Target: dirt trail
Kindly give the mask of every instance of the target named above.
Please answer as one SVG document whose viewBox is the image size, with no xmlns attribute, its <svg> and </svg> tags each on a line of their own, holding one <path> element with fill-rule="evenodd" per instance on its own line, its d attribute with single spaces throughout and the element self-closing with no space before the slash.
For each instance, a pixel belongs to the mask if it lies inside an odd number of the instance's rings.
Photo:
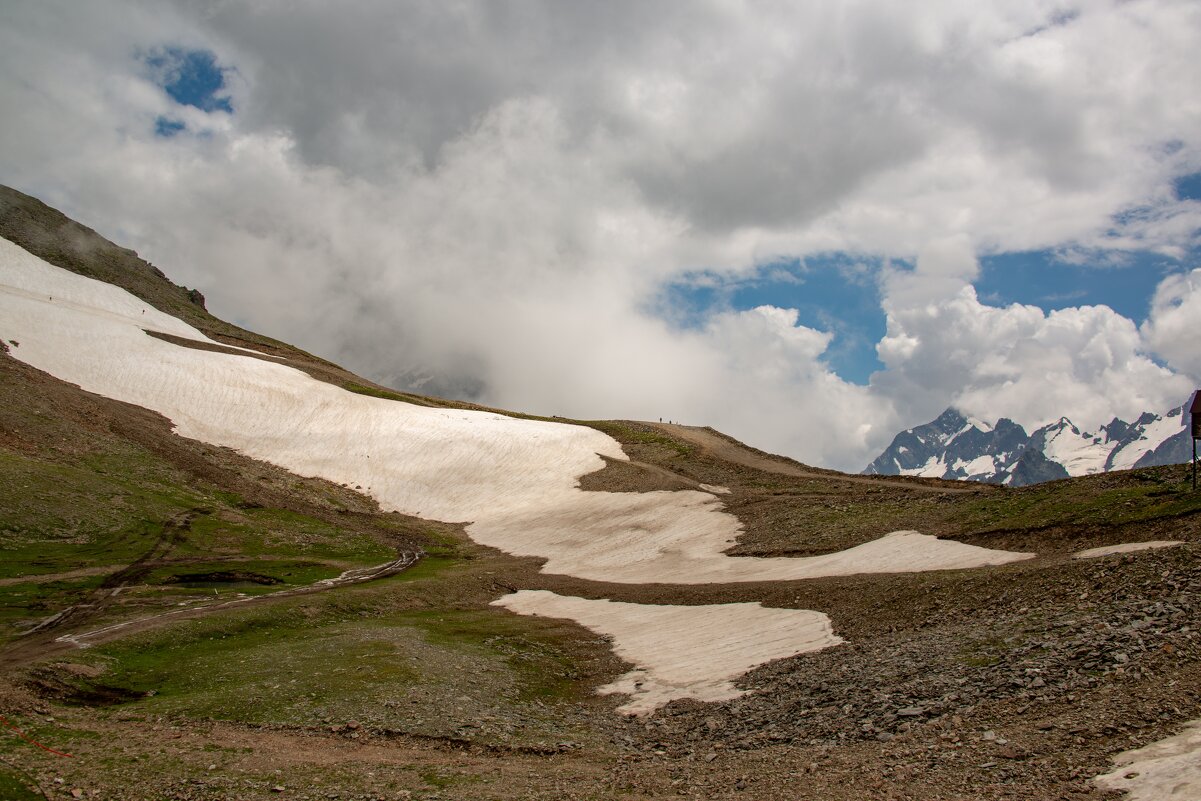
<svg viewBox="0 0 1201 801">
<path fill-rule="evenodd" d="M 105 566 L 99 566 L 55 573 L 35 573 L 0 579 L 0 587 L 17 585 L 25 583 L 58 581 L 109 574 L 124 567 L 120 565 L 109 565 Z"/>
<path fill-rule="evenodd" d="M 847 475 L 835 475 L 815 470 L 808 470 L 796 464 L 766 455 L 722 437 L 708 428 L 660 423 L 647 423 L 678 438 L 699 446 L 702 450 L 723 460 L 766 472 L 801 478 L 816 478 L 849 483 L 877 486 L 889 486 L 909 490 L 940 493 L 963 493 L 980 491 L 978 486 L 960 487 L 933 486 L 912 482 L 875 477 Z"/>
<path fill-rule="evenodd" d="M 219 610 L 271 602 L 284 598 L 324 591 L 388 576 L 401 572 L 417 563 L 424 554 L 419 550 L 398 552 L 398 558 L 385 564 L 347 570 L 337 577 L 317 581 L 312 584 L 257 596 L 248 596 L 174 609 L 156 614 L 110 624 L 97 629 L 50 638 L 49 630 L 58 627 L 68 616 L 73 607 L 49 618 L 0 654 L 0 668 L 10 668 L 79 648 L 84 648 L 122 636 L 149 629 L 169 619 L 179 620 L 200 617 Z"/>
<path fill-rule="evenodd" d="M 39 582 L 60 581 L 109 574 L 125 569 L 127 565 L 104 565 L 54 573 L 33 573 L 0 579 L 0 587 Z M 191 557 L 170 557 L 144 562 L 146 566 L 153 568 L 194 564 L 244 564 L 263 561 L 266 557 L 239 555 L 207 555 Z M 328 565 L 334 567 L 348 567 L 350 563 L 345 560 L 337 559 L 305 557 L 304 562 Z"/>
<path fill-rule="evenodd" d="M 165 618 L 184 617 L 193 617 L 220 609 L 238 606 L 246 606 L 269 599 L 276 600 L 280 598 L 313 593 L 384 577 L 403 571 L 417 562 L 422 553 L 414 551 L 407 551 L 399 554 L 397 559 L 381 565 L 351 569 L 334 578 L 318 580 L 312 584 L 258 596 L 248 596 L 207 604 L 172 610 L 144 617 L 112 624 L 90 631 L 68 634 L 59 637 L 54 641 L 66 643 L 82 648 L 89 647 L 96 642 L 107 640 L 117 632 L 126 633 L 143 629 Z"/>
<path fill-rule="evenodd" d="M 162 531 L 149 549 L 130 564 L 121 566 L 105 578 L 98 587 L 89 594 L 87 600 L 67 607 L 45 619 L 26 632 L 27 636 L 57 628 L 70 621 L 74 623 L 94 617 L 111 604 L 114 598 L 124 589 L 145 576 L 153 569 L 153 565 L 164 560 L 185 538 L 193 521 L 203 510 L 191 509 L 175 516 L 165 523 Z"/>
</svg>

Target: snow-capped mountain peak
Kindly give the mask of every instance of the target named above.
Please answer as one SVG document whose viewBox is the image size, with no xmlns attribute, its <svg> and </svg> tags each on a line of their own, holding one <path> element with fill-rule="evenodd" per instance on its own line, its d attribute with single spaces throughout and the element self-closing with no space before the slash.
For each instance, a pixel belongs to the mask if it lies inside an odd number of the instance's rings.
<svg viewBox="0 0 1201 801">
<path fill-rule="evenodd" d="M 867 474 L 920 476 L 981 481 L 1019 486 L 1049 480 L 1129 468 L 1189 461 L 1191 453 L 1187 432 L 1181 426 L 1182 406 L 1161 415 L 1146 411 L 1132 424 L 1116 418 L 1093 433 L 1080 428 L 1065 416 L 1028 434 L 1014 421 L 1002 417 L 994 426 L 950 407 L 932 422 L 900 432 L 886 450 L 862 472 Z"/>
</svg>

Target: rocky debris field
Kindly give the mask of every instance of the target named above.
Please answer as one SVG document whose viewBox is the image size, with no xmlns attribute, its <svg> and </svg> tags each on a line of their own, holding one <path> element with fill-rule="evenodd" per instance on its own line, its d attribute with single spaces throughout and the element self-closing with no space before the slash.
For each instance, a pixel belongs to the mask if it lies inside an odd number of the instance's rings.
<svg viewBox="0 0 1201 801">
<path fill-rule="evenodd" d="M 740 762 L 746 755 L 773 752 L 778 765 L 797 766 L 801 753 L 813 758 L 801 767 L 810 787 L 824 786 L 850 753 L 864 755 L 857 787 L 864 797 L 889 797 L 899 780 L 922 795 L 957 787 L 971 798 L 1102 797 L 1087 780 L 1108 768 L 1111 754 L 1163 738 L 1201 710 L 1201 640 L 1195 630 L 1201 590 L 1201 573 L 1191 549 L 1098 559 L 1071 578 L 1048 576 L 1014 588 L 1005 606 L 983 606 L 974 620 L 959 617 L 848 643 L 833 649 L 772 663 L 746 675 L 743 684 L 754 692 L 733 701 L 710 704 L 675 702 L 649 720 L 632 720 L 617 741 L 635 755 L 699 766 Z"/>
</svg>

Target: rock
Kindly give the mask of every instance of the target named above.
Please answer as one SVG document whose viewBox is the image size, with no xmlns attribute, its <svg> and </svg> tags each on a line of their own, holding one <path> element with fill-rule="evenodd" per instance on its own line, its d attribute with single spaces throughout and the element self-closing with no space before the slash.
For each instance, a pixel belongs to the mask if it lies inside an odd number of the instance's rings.
<svg viewBox="0 0 1201 801">
<path fill-rule="evenodd" d="M 271 788 L 271 792 L 278 793 L 284 793 L 286 788 L 282 785 L 276 785 Z"/>
<path fill-rule="evenodd" d="M 896 711 L 897 716 L 902 717 L 918 717 L 924 715 L 925 711 L 922 707 L 914 706 L 904 707 Z"/>
<path fill-rule="evenodd" d="M 187 289 L 187 297 L 189 301 L 203 309 L 205 306 L 206 300 L 203 294 L 197 289 Z"/>
<path fill-rule="evenodd" d="M 70 794 L 73 799 L 81 799 L 84 795 L 84 791 L 80 788 L 74 788 L 70 790 Z"/>
<path fill-rule="evenodd" d="M 356 720 L 350 720 L 346 725 L 346 729 L 353 731 L 359 730 L 361 728 L 361 724 Z"/>
</svg>

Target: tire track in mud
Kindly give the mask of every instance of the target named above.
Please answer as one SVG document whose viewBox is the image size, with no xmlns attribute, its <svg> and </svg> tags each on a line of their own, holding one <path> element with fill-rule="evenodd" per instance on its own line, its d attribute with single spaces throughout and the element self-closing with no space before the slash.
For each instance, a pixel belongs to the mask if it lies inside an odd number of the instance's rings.
<svg viewBox="0 0 1201 801">
<path fill-rule="evenodd" d="M 251 606 L 295 596 L 317 593 L 395 575 L 413 566 L 425 555 L 422 549 L 399 551 L 397 558 L 381 565 L 350 569 L 333 578 L 320 580 L 308 585 L 261 595 L 244 597 L 189 606 L 110 624 L 96 629 L 62 635 L 51 639 L 48 631 L 59 626 L 68 619 L 64 612 L 50 618 L 23 636 L 28 637 L 40 632 L 41 637 L 17 640 L 17 644 L 0 654 L 0 668 L 12 668 L 58 654 L 90 647 L 123 636 L 146 630 L 168 621 L 198 618 L 222 610 Z"/>
<path fill-rule="evenodd" d="M 147 575 L 156 565 L 167 557 L 186 537 L 194 520 L 201 515 L 211 513 L 207 508 L 197 507 L 177 514 L 165 523 L 162 530 L 150 548 L 130 564 L 121 567 L 106 577 L 97 589 L 90 593 L 88 600 L 70 606 L 41 621 L 21 636 L 26 636 L 55 629 L 68 622 L 80 622 L 96 616 L 101 610 L 111 604 L 113 598 L 124 588 Z"/>
</svg>

